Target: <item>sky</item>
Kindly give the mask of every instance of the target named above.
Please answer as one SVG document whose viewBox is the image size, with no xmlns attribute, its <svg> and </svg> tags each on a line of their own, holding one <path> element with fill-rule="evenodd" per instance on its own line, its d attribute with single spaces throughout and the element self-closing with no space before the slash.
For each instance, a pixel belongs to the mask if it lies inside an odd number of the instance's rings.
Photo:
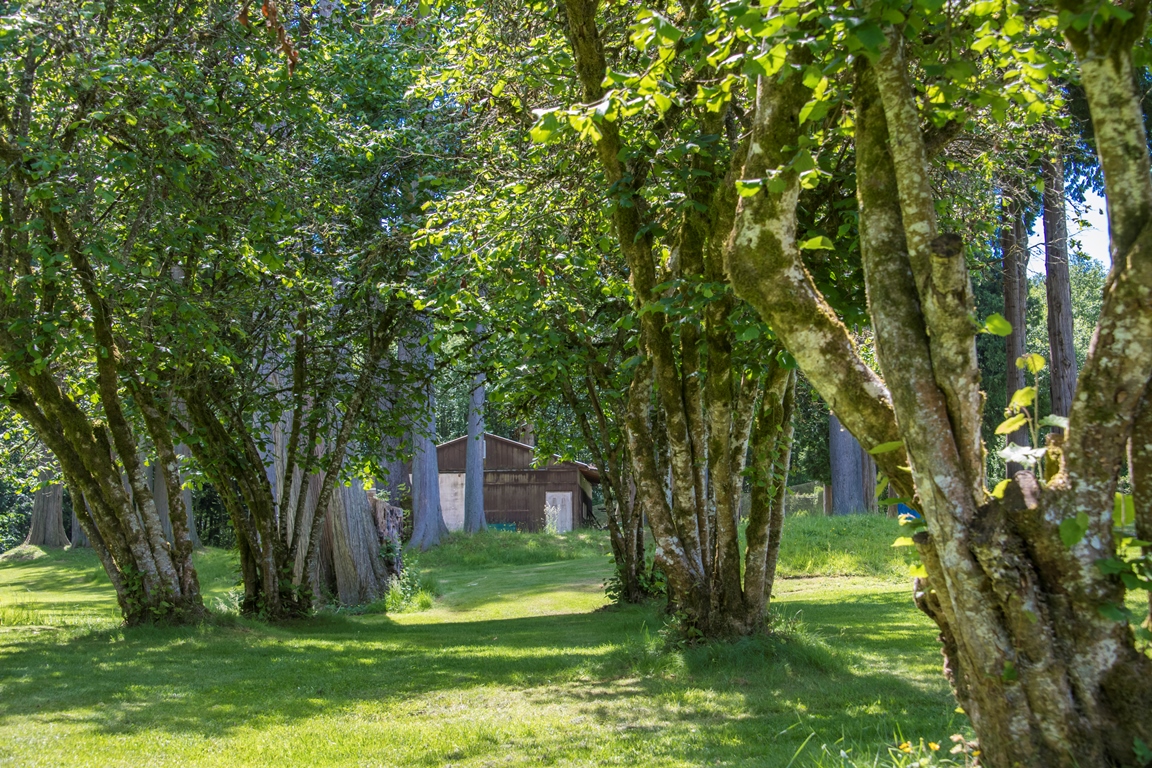
<svg viewBox="0 0 1152 768">
<path fill-rule="evenodd" d="M 1087 220 L 1089 227 L 1083 228 L 1076 223 L 1077 214 L 1069 204 L 1067 211 L 1067 215 L 1070 238 L 1080 242 L 1083 252 L 1110 268 L 1111 264 L 1107 231 L 1107 220 L 1104 197 L 1088 191 L 1085 201 L 1086 209 L 1079 217 Z M 1034 275 L 1041 275 L 1045 273 L 1043 221 L 1042 217 L 1038 217 L 1029 240 L 1030 247 L 1029 272 Z"/>
</svg>

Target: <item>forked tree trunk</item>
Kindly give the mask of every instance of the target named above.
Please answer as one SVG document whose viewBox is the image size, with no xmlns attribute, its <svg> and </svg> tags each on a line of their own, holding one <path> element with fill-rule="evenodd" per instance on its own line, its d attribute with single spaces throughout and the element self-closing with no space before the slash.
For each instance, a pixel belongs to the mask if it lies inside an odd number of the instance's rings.
<svg viewBox="0 0 1152 768">
<path fill-rule="evenodd" d="M 1132 45 L 1142 39 L 1145 8 L 1135 16 L 1088 32 L 1066 31 L 1080 61 L 1108 195 L 1113 262 L 1096 339 L 1080 378 L 1065 442 L 1049 451 L 1048 483 L 1041 486 L 1029 472 L 1018 473 L 1001 500 L 990 497 L 985 486 L 983 449 L 978 435 L 982 409 L 974 340 L 973 299 L 959 237 L 938 233 L 925 143 L 900 32 L 889 28 L 887 50 L 875 62 L 860 57 L 853 99 L 862 257 L 878 355 L 888 386 L 869 372 L 801 265 L 795 237 L 798 175 L 781 170 L 782 189 L 742 200 L 730 255 L 736 287 L 761 311 L 819 391 L 866 447 L 902 441 L 904 449 L 881 452 L 876 458 L 903 496 L 914 491 L 927 528 L 914 536 L 929 578 L 917 586 L 917 602 L 939 625 L 950 680 L 980 739 L 981 763 L 998 767 L 1136 765 L 1137 742 L 1152 743 L 1152 661 L 1136 649 L 1131 628 L 1116 618 L 1125 598 L 1123 581 L 1102 571 L 1098 564 L 1115 556 L 1111 507 L 1126 440 L 1139 420 L 1139 398 L 1152 378 L 1152 345 L 1132 345 L 1131 339 L 1152 339 L 1152 174 L 1132 69 Z M 761 77 L 747 178 L 761 178 L 763 160 L 775 168 L 800 131 L 798 112 L 809 96 L 794 76 L 780 84 Z"/>
<path fill-rule="evenodd" d="M 485 373 L 479 373 L 474 377 L 470 398 L 467 424 L 468 428 L 467 435 L 465 477 L 464 520 L 464 532 L 471 533 L 487 530 L 487 526 L 484 507 L 484 469 L 486 445 L 484 417 L 485 399 Z"/>
<path fill-rule="evenodd" d="M 586 444 L 592 452 L 596 464 L 600 469 L 607 522 L 616 570 L 622 586 L 622 597 L 625 602 L 637 603 L 650 596 L 642 580 L 646 566 L 644 532 L 644 517 L 630 469 L 631 463 L 625 444 L 625 437 L 613 431 L 610 424 L 621 425 L 626 416 L 613 409 L 610 415 L 602 395 L 606 395 L 617 409 L 623 403 L 618 393 L 611 391 L 614 387 L 612 373 L 607 366 L 596 360 L 589 360 L 582 376 L 583 397 L 577 397 L 575 385 L 567 372 L 562 373 L 559 380 L 565 399 L 575 416 Z"/>
<path fill-rule="evenodd" d="M 70 543 L 63 525 L 63 486 L 59 483 L 53 482 L 36 490 L 34 494 L 30 530 L 23 544 L 52 548 L 64 548 Z"/>
<path fill-rule="evenodd" d="M 1050 353 L 1050 391 L 1051 413 L 1067 417 L 1071 409 L 1078 371 L 1073 338 L 1072 298 L 1069 270 L 1069 255 L 1063 161 L 1058 154 L 1051 159 L 1042 162 L 1045 250 L 1047 314 L 1047 324 Z"/>
<path fill-rule="evenodd" d="M 736 340 L 730 320 L 739 303 L 727 290 L 707 303 L 702 323 L 680 322 L 674 335 L 669 317 L 660 308 L 666 269 L 687 282 L 726 283 L 723 255 L 738 197 L 735 184 L 745 144 L 737 144 L 727 175 L 716 155 L 721 146 L 691 154 L 687 199 L 666 242 L 675 264 L 665 265 L 656 233 L 658 216 L 649 210 L 642 190 L 648 170 L 624 164 L 629 151 L 617 121 L 603 121 L 595 147 L 606 182 L 612 189 L 612 219 L 617 241 L 627 260 L 640 328 L 638 366 L 630 388 L 624 428 L 640 505 L 649 521 L 657 548 L 657 559 L 666 576 L 671 606 L 680 614 L 685 629 L 707 636 L 744 634 L 761 629 L 761 585 L 745 583 L 739 536 L 739 507 L 753 419 L 763 379 L 773 377 L 774 356 L 763 375 L 759 366 L 739 365 L 734 358 Z M 567 33 L 586 104 L 599 102 L 605 95 L 606 60 L 597 22 L 597 0 L 566 0 Z M 699 129 L 701 136 L 722 136 L 726 110 L 701 113 Z M 774 408 L 780 407 L 781 387 L 766 387 L 764 396 Z"/>
</svg>

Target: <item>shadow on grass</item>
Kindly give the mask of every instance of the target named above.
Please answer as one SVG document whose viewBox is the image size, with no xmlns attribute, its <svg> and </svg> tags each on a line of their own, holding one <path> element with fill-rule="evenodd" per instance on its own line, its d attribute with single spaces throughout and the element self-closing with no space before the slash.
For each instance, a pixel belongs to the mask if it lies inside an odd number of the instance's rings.
<svg viewBox="0 0 1152 768">
<path fill-rule="evenodd" d="M 786 634 L 687 648 L 667 648 L 658 632 L 663 617 L 653 605 L 597 612 L 443 624 L 400 624 L 385 616 L 330 616 L 274 627 L 244 621 L 193 628 L 145 628 L 98 631 L 62 638 L 39 636 L 13 638 L 0 647 L 0 724 L 25 718 L 85 724 L 111 735 L 150 730 L 218 737 L 245 728 L 286 724 L 371 703 L 400 716 L 421 714 L 420 702 L 438 693 L 504 690 L 493 698 L 516 695 L 545 706 L 563 700 L 597 723 L 613 728 L 623 741 L 638 741 L 656 757 L 662 751 L 685 760 L 748 759 L 768 743 L 793 750 L 815 729 L 871 744 L 889 741 L 900 722 L 910 729 L 947 727 L 951 705 L 943 683 L 919 684 L 869 661 L 876 657 L 907 658 L 922 667 L 940 656 L 897 594 L 879 594 L 839 603 L 789 602 L 782 609 L 787 617 L 801 612 L 805 623 Z M 692 739 L 658 739 L 653 735 L 671 728 L 697 735 Z"/>
</svg>

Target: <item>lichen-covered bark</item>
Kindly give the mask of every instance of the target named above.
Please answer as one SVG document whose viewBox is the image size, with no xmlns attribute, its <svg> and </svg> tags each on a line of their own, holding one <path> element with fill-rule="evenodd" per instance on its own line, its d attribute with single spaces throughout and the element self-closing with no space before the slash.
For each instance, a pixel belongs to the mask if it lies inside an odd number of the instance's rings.
<svg viewBox="0 0 1152 768">
<path fill-rule="evenodd" d="M 746 621 L 754 627 L 764 623 L 773 588 L 782 530 L 786 489 L 791 454 L 793 430 L 792 420 L 796 377 L 795 372 L 773 363 L 765 377 L 761 402 L 752 428 L 750 468 L 753 476 L 747 531 L 747 548 L 744 590 Z"/>
<path fill-rule="evenodd" d="M 689 158 L 686 201 L 666 242 L 672 254 L 669 265 L 662 264 L 653 229 L 659 218 L 647 210 L 642 191 L 650 162 L 642 157 L 623 162 L 628 153 L 616 121 L 601 121 L 596 148 L 605 179 L 613 194 L 612 219 L 618 243 L 627 260 L 640 326 L 642 364 L 631 388 L 625 428 L 639 504 L 650 519 L 657 546 L 656 556 L 668 577 L 673 602 L 687 624 L 709 635 L 745 633 L 762 625 L 748 620 L 746 589 L 742 582 L 739 537 L 739 505 L 756 383 L 733 363 L 733 334 L 729 320 L 738 303 L 727 292 L 707 305 L 702 323 L 668 316 L 655 302 L 665 297 L 656 290 L 660 281 L 673 276 L 689 286 L 698 281 L 726 282 L 723 247 L 734 217 L 735 174 L 722 178 L 716 166 L 721 148 L 713 142 L 723 133 L 727 112 L 700 112 L 696 128 L 702 137 L 700 151 Z M 564 5 L 564 20 L 585 102 L 594 103 L 604 97 L 605 55 L 596 21 L 597 1 L 567 0 Z M 698 4 L 691 12 L 696 19 L 707 10 Z"/>
<path fill-rule="evenodd" d="M 763 179 L 774 176 L 785 184 L 781 192 L 764 189 L 754 196 L 741 199 L 736 211 L 736 221 L 725 251 L 726 268 L 736 292 L 757 310 L 797 360 L 808 379 L 866 449 L 900 439 L 888 388 L 861 358 L 848 331 L 821 296 L 801 260 L 796 242 L 796 205 L 800 186 L 794 171 L 782 170 L 791 158 L 783 148 L 796 146 L 799 133 L 798 115 L 808 97 L 808 90 L 797 76 L 778 84 L 761 77 L 757 90 L 753 128 L 742 178 Z M 902 450 L 877 455 L 877 463 L 903 495 L 912 495 L 911 479 L 900 467 L 906 462 Z"/>
<path fill-rule="evenodd" d="M 916 150 L 921 122 L 898 91 L 907 86 L 905 73 L 887 71 L 889 94 L 882 95 L 873 66 L 861 58 L 854 95 L 861 247 L 879 362 L 892 391 L 879 384 L 867 391 L 846 343 L 840 339 L 827 306 L 799 266 L 795 243 L 796 182 L 791 178 L 783 191 L 742 200 L 728 254 L 736 291 L 749 298 L 859 439 L 871 446 L 897 431 L 904 444 L 919 507 L 928 527 L 915 538 L 929 577 L 916 586 L 916 601 L 940 626 L 949 677 L 981 740 L 982 762 L 995 766 L 1054 766 L 1132 764 L 1132 745 L 1152 730 L 1152 714 L 1139 702 L 1152 700 L 1150 661 L 1136 651 L 1128 626 L 1105 618 L 1100 606 L 1124 599 L 1119 582 L 1102 574 L 1095 563 L 1112 554 L 1110 508 L 1091 479 L 1078 493 L 1086 471 L 1073 472 L 1075 454 L 1068 454 L 1068 467 L 1042 488 L 1029 473 L 1018 474 L 1002 500 L 989 499 L 973 468 L 982 455 L 967 433 L 982 404 L 965 395 L 976 376 L 968 311 L 971 295 L 957 239 L 938 235 L 925 219 L 931 212 L 921 183 L 927 175 L 927 152 Z M 795 142 L 802 94 L 787 96 L 790 84 L 761 81 L 745 177 L 763 177 L 785 164 L 779 148 Z M 1110 284 L 1116 317 L 1104 318 L 1094 352 L 1102 369 L 1114 338 L 1152 321 L 1151 305 L 1144 302 L 1144 262 L 1132 257 Z M 1117 400 L 1116 376 L 1145 376 L 1131 389 L 1140 395 L 1149 379 L 1138 347 L 1126 370 L 1101 373 L 1104 395 Z M 1061 542 L 1059 522 L 1082 512 L 1092 519 L 1087 536 L 1070 549 Z M 1105 452 L 1125 440 L 1133 424 L 1113 402 L 1108 413 L 1116 418 Z M 1096 467 L 1110 500 L 1117 470 L 1114 451 L 1109 474 Z M 1127 254 L 1142 256 L 1140 234 Z M 1152 183 L 1144 164 L 1140 183 Z M 887 462 L 896 482 L 900 468 Z M 1104 400 L 1098 391 L 1086 400 Z"/>
<path fill-rule="evenodd" d="M 982 444 L 981 421 L 983 403 L 975 347 L 974 302 L 961 241 L 956 235 L 941 237 L 936 224 L 935 201 L 929 174 L 929 161 L 903 47 L 903 38 L 892 34 L 886 52 L 875 62 L 875 78 L 888 130 L 888 150 L 896 182 L 902 226 L 908 258 L 928 334 L 933 376 L 945 402 L 957 456 L 963 467 L 970 491 L 977 500 L 983 495 L 985 466 Z"/>
</svg>

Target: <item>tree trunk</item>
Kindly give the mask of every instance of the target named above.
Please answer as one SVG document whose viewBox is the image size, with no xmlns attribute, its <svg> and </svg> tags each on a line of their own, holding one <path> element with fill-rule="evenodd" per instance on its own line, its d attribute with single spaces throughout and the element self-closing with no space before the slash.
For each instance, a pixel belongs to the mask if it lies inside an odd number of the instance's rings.
<svg viewBox="0 0 1152 768">
<path fill-rule="evenodd" d="M 888 43 L 880 58 L 858 58 L 854 103 L 861 253 L 883 382 L 872 377 L 844 331 L 822 314 L 831 312 L 800 266 L 796 238 L 797 173 L 780 171 L 778 188 L 741 201 L 731 255 L 735 286 L 765 317 L 821 394 L 864 445 L 896 444 L 876 457 L 902 495 L 910 495 L 909 473 L 927 528 L 914 536 L 928 579 L 916 587 L 917 601 L 939 626 L 949 679 L 980 740 L 981 763 L 997 767 L 1136 765 L 1136 741 L 1152 744 L 1152 662 L 1136 648 L 1131 628 L 1116 613 L 1124 600 L 1124 583 L 1098 567 L 1115 556 L 1111 505 L 1125 444 L 1137 420 L 1139 396 L 1152 378 L 1152 345 L 1132 344 L 1134 338 L 1152 338 L 1152 225 L 1152 175 L 1132 67 L 1132 46 L 1143 37 L 1144 8 L 1136 16 L 1081 33 L 1071 26 L 1065 32 L 1079 59 L 1107 189 L 1113 264 L 1095 340 L 1080 377 L 1066 438 L 1048 451 L 1059 470 L 1042 487 L 1030 473 L 1018 472 L 1000 500 L 990 497 L 985 486 L 982 444 L 970 440 L 982 406 L 978 394 L 972 295 L 960 238 L 938 232 L 928 155 L 900 30 L 887 28 Z M 779 83 L 761 77 L 753 137 L 761 146 L 744 175 L 762 178 L 760 163 L 772 164 L 799 131 L 796 77 Z"/>
<path fill-rule="evenodd" d="M 690 282 L 725 284 L 724 246 L 734 221 L 737 180 L 746 145 L 738 144 L 726 175 L 712 148 L 691 155 L 691 180 L 685 190 L 688 203 L 674 216 L 675 226 L 664 242 L 656 224 L 664 214 L 650 211 L 642 190 L 648 171 L 625 163 L 630 151 L 617 121 L 603 121 L 596 144 L 597 156 L 611 193 L 613 226 L 618 244 L 627 260 L 639 324 L 638 365 L 629 393 L 623 428 L 640 507 L 647 516 L 657 548 L 657 560 L 666 575 L 670 602 L 686 631 L 712 637 L 751 632 L 761 628 L 760 591 L 743 583 L 739 525 L 739 505 L 755 408 L 763 375 L 733 362 L 736 341 L 730 318 L 740 309 L 737 300 L 725 290 L 706 304 L 702 321 L 674 322 L 660 305 L 668 295 L 660 285 L 669 275 Z M 605 95 L 606 60 L 597 22 L 597 0 L 566 0 L 567 33 L 585 103 L 598 103 Z M 703 138 L 723 135 L 726 109 L 701 114 L 698 130 Z M 779 408 L 780 388 L 762 396 Z M 666 264 L 661 250 L 664 245 L 677 256 Z M 760 527 L 770 525 L 770 515 L 761 515 Z M 753 479 L 776 483 L 777 477 Z"/>
<path fill-rule="evenodd" d="M 412 362 L 416 374 L 421 379 L 419 400 L 412 405 L 416 415 L 409 433 L 413 449 L 411 478 L 413 525 L 413 533 L 407 547 L 421 550 L 425 550 L 437 545 L 448 532 L 444 522 L 440 502 L 438 456 L 434 439 L 436 434 L 435 393 L 433 377 L 434 362 L 428 346 L 417 339 L 406 339 L 401 346 L 400 359 Z M 426 320 L 422 327 L 430 328 L 430 323 Z"/>
<path fill-rule="evenodd" d="M 388 503 L 384 499 L 379 499 L 373 491 L 368 491 L 368 498 L 375 529 L 377 533 L 381 557 L 388 579 L 398 578 L 403 569 L 402 548 L 403 510 L 399 507 Z"/>
<path fill-rule="evenodd" d="M 1013 330 L 1005 337 L 1006 401 L 1010 403 L 1016 391 L 1027 385 L 1024 370 L 1016 365 L 1017 359 L 1026 353 L 1027 258 L 1027 228 L 1024 223 L 1024 216 L 1019 203 L 1002 203 L 1001 233 L 1000 237 L 1003 268 L 1004 317 L 1011 325 Z M 1027 429 L 1022 427 L 1006 436 L 1009 443 L 1023 446 L 1030 445 Z M 1007 476 L 1011 477 L 1023 467 L 1011 462 L 1007 468 Z"/>
<path fill-rule="evenodd" d="M 73 495 L 73 502 L 71 534 L 71 547 L 74 549 L 84 547 L 90 547 L 89 540 L 80 521 L 79 514 L 88 514 L 84 512 L 77 513 L 78 505 L 82 505 L 78 508 L 83 510 L 85 503 L 82 495 Z"/>
<path fill-rule="evenodd" d="M 351 485 L 341 485 L 333 495 L 328 514 L 331 525 L 329 538 L 334 583 L 327 585 L 341 605 L 358 605 L 370 603 L 384 594 L 388 586 L 389 576 L 381 555 L 379 538 L 372 512 L 372 505 L 359 480 L 353 480 Z"/>
<path fill-rule="evenodd" d="M 1078 374 L 1073 338 L 1072 298 L 1069 271 L 1069 256 L 1063 162 L 1058 154 L 1051 160 L 1042 161 L 1045 250 L 1047 308 L 1047 323 L 1050 352 L 1050 387 L 1051 413 L 1066 417 L 1070 414 Z"/>
<path fill-rule="evenodd" d="M 485 373 L 478 373 L 474 378 L 470 398 L 468 417 L 468 436 L 466 448 L 465 492 L 464 507 L 464 531 L 470 534 L 487 529 L 484 507 L 484 469 L 486 446 L 484 418 L 485 398 Z"/>
<path fill-rule="evenodd" d="M 34 495 L 30 530 L 23 544 L 52 548 L 64 548 L 70 543 L 63 525 L 63 486 L 59 483 L 53 482 L 36 490 Z M 45 475 L 42 480 L 48 479 Z"/>
<path fill-rule="evenodd" d="M 865 488 L 866 455 L 857 441 L 842 425 L 835 414 L 829 414 L 829 447 L 831 474 L 832 502 L 832 514 L 837 515 L 857 514 L 868 511 L 872 488 Z"/>
</svg>

